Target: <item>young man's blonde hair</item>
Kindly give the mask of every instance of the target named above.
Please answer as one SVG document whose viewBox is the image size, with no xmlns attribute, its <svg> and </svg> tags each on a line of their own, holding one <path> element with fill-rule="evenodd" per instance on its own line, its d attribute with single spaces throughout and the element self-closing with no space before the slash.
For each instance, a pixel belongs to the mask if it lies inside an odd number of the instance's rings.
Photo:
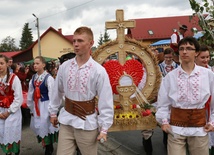
<svg viewBox="0 0 214 155">
<path fill-rule="evenodd" d="M 80 34 L 87 33 L 85 34 L 89 35 L 90 39 L 93 40 L 94 40 L 93 33 L 91 29 L 85 26 L 84 26 L 77 28 L 74 33 L 75 34 Z"/>
</svg>

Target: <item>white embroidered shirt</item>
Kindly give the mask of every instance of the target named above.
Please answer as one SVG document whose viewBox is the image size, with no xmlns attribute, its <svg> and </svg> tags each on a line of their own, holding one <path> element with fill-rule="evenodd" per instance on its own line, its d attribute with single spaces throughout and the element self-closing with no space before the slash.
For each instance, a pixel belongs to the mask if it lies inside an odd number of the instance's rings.
<svg viewBox="0 0 214 155">
<path fill-rule="evenodd" d="M 73 126 L 75 128 L 86 130 L 93 130 L 97 128 L 101 128 L 101 130 L 108 130 L 113 122 L 113 112 L 114 114 L 113 105 L 113 95 L 108 75 L 105 69 L 99 64 L 91 58 L 83 65 L 79 68 L 75 58 L 74 58 L 63 63 L 60 67 L 58 71 L 57 76 L 55 80 L 55 91 L 53 91 L 53 97 L 49 106 L 49 110 L 50 114 L 57 114 L 59 108 L 63 97 L 64 96 L 72 100 L 79 101 L 85 101 L 93 99 L 96 96 L 98 96 L 98 107 L 99 115 L 96 113 L 87 116 L 85 121 L 76 116 L 69 113 L 63 108 L 61 110 L 58 118 L 60 123 L 67 125 Z"/>
<path fill-rule="evenodd" d="M 170 122 L 170 106 L 183 109 L 196 109 L 194 108 L 200 109 L 204 108 L 206 103 L 210 96 L 214 96 L 214 75 L 212 71 L 203 67 L 195 65 L 194 69 L 189 76 L 180 66 L 176 69 L 167 74 L 163 80 L 158 94 L 158 99 L 157 104 L 158 102 L 156 117 L 157 120 L 160 124 Z M 207 134 L 202 127 L 184 127 L 172 126 L 172 131 L 175 133 L 186 136 L 203 136 Z M 209 119 L 211 124 L 214 125 L 214 98 L 212 97 L 210 105 L 211 106 L 210 117 Z"/>
</svg>

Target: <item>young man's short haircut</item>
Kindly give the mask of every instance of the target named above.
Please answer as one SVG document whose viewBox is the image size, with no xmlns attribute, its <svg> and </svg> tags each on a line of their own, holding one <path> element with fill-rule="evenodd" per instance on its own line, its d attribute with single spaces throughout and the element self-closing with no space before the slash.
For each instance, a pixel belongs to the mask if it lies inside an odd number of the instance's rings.
<svg viewBox="0 0 214 155">
<path fill-rule="evenodd" d="M 174 52 L 175 51 L 171 48 L 166 48 L 164 51 L 164 55 L 169 54 L 173 54 Z"/>
<path fill-rule="evenodd" d="M 91 38 L 89 39 L 94 40 L 93 33 L 91 29 L 87 27 L 83 26 L 78 28 L 77 28 L 74 33 L 75 34 L 81 34 L 85 33 L 89 35 Z"/>
<path fill-rule="evenodd" d="M 178 45 L 178 49 L 181 45 L 186 45 L 188 42 L 190 45 L 194 45 L 195 47 L 196 52 L 198 52 L 200 48 L 200 46 L 197 40 L 193 37 L 187 36 L 189 37 L 186 37 L 179 41 Z"/>
</svg>

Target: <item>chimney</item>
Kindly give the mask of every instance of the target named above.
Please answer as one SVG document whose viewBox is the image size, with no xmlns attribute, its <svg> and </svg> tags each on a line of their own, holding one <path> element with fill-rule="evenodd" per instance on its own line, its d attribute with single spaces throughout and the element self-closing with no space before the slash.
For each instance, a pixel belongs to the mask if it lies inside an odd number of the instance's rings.
<svg viewBox="0 0 214 155">
<path fill-rule="evenodd" d="M 58 31 L 61 35 L 62 33 L 62 29 L 60 28 L 59 27 Z"/>
</svg>

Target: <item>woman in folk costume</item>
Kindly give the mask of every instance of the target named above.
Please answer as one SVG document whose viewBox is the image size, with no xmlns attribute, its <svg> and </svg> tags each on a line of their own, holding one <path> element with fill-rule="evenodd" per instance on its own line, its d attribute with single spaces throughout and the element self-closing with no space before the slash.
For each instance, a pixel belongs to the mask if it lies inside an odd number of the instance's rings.
<svg viewBox="0 0 214 155">
<path fill-rule="evenodd" d="M 5 55 L 0 55 L 0 145 L 3 151 L 7 155 L 12 155 L 12 153 L 15 153 L 15 155 L 19 155 L 20 149 L 21 132 L 22 128 L 22 121 L 21 108 L 20 108 L 23 101 L 21 82 L 17 76 L 9 71 L 8 63 L 8 59 Z"/>
<path fill-rule="evenodd" d="M 210 67 L 209 64 L 208 64 L 210 60 L 210 53 L 209 48 L 205 45 L 201 45 L 200 48 L 199 52 L 197 54 L 195 59 L 195 63 L 200 66 L 210 69 L 211 69 L 211 65 Z M 209 137 L 209 143 L 210 151 L 210 155 L 214 155 L 214 133 L 212 132 L 210 132 L 208 133 Z M 210 107 L 211 95 L 206 104 L 206 107 L 208 111 L 208 119 L 209 117 L 210 113 L 209 112 Z M 208 121 L 210 120 L 206 120 Z"/>
<path fill-rule="evenodd" d="M 40 56 L 37 56 L 34 60 L 34 69 L 37 73 L 33 75 L 32 79 L 29 83 L 28 98 L 27 104 L 30 109 L 31 113 L 32 114 L 30 128 L 34 131 L 37 136 L 38 142 L 42 142 L 43 147 L 45 147 L 45 155 L 51 155 L 53 152 L 53 142 L 57 142 L 58 136 L 58 128 L 54 128 L 51 124 L 49 119 L 48 106 L 49 105 L 52 92 L 54 83 L 54 79 L 53 78 L 49 73 L 45 71 L 45 67 L 46 63 L 44 58 Z"/>
</svg>

